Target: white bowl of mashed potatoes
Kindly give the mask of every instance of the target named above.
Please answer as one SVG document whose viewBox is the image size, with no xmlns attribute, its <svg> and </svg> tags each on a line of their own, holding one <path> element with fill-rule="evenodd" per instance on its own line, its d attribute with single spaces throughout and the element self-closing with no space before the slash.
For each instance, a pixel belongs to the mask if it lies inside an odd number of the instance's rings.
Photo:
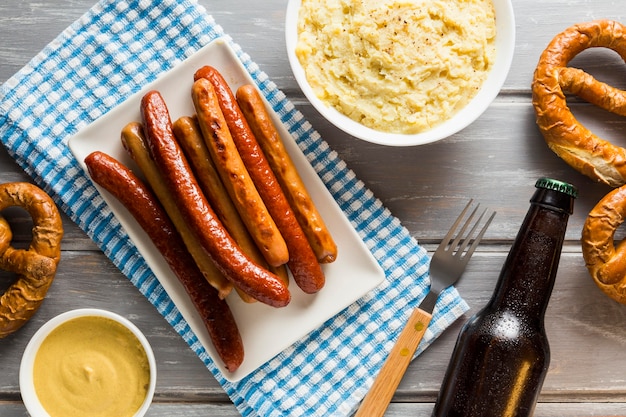
<svg viewBox="0 0 626 417">
<path fill-rule="evenodd" d="M 366 0 L 355 2 L 348 0 L 289 0 L 286 16 L 286 44 L 289 61 L 295 77 L 304 94 L 318 112 L 338 128 L 355 137 L 374 143 L 393 146 L 410 146 L 430 143 L 455 134 L 476 120 L 488 107 L 499 93 L 509 72 L 515 45 L 515 23 L 511 0 Z"/>
<path fill-rule="evenodd" d="M 56 316 L 41 327 L 32 338 L 26 348 L 21 361 L 19 378 L 20 390 L 24 404 L 30 415 L 34 417 L 59 417 L 78 416 L 101 417 L 140 417 L 145 415 L 152 401 L 156 384 L 156 362 L 151 348 L 146 338 L 134 324 L 120 315 L 104 310 L 88 308 L 73 310 Z"/>
</svg>

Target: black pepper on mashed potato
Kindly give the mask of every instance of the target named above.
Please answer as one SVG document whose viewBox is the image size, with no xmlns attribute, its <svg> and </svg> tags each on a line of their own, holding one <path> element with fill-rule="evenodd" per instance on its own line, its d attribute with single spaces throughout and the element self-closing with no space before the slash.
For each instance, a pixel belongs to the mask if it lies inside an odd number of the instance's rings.
<svg viewBox="0 0 626 417">
<path fill-rule="evenodd" d="M 296 54 L 305 72 L 307 80 L 318 98 L 354 120 L 376 130 L 394 133 L 413 134 L 428 130 L 450 118 L 477 94 L 494 62 L 496 29 L 494 8 L 491 0 L 302 0 L 298 18 L 298 38 Z"/>
</svg>

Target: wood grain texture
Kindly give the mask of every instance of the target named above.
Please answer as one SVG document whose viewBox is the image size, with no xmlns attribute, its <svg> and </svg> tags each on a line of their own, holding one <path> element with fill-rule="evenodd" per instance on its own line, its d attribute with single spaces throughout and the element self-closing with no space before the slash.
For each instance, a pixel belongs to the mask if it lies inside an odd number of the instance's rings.
<svg viewBox="0 0 626 417">
<path fill-rule="evenodd" d="M 499 212 L 457 287 L 473 309 L 463 318 L 454 324 L 411 365 L 396 392 L 386 415 L 429 417 L 457 335 L 464 321 L 488 301 L 507 253 L 526 212 L 536 178 L 549 175 L 576 184 L 581 191 L 568 227 L 562 260 L 546 318 L 546 326 L 551 345 L 551 363 L 535 415 L 539 417 L 626 416 L 626 306 L 615 303 L 598 290 L 585 269 L 580 249 L 580 235 L 587 213 L 610 188 L 595 183 L 571 169 L 548 149 L 534 122 L 529 85 L 541 51 L 556 33 L 575 23 L 604 17 L 626 22 L 626 10 L 620 0 L 514 0 L 517 38 L 512 69 L 500 95 L 478 121 L 454 136 L 434 144 L 410 148 L 388 148 L 355 140 L 325 122 L 303 97 L 293 77 L 286 57 L 284 34 L 285 0 L 198 0 L 215 19 L 287 95 L 352 170 L 430 252 L 434 250 L 467 200 L 473 198 Z M 89 306 L 111 309 L 133 320 L 146 334 L 154 348 L 159 372 L 156 396 L 148 416 L 238 416 L 226 394 L 194 354 L 151 305 L 68 218 L 64 217 L 65 235 L 59 273 L 42 308 L 20 332 L 0 342 L 0 416 L 12 417 L 28 415 L 21 402 L 17 375 L 22 352 L 31 335 L 49 318 L 68 309 Z M 92 6 L 95 0 L 0 1 L 0 82 L 4 82 L 42 49 L 53 38 Z M 601 49 L 583 53 L 571 63 L 618 87 L 626 90 L 626 66 L 616 54 Z M 572 110 L 580 120 L 598 134 L 625 147 L 626 120 L 572 99 Z M 0 149 L 0 182 L 29 180 L 4 149 Z M 28 242 L 29 220 L 19 210 L 4 213 L 16 227 L 16 241 Z M 6 287 L 11 277 L 0 271 L 0 290 Z"/>
<path fill-rule="evenodd" d="M 354 417 L 379 417 L 384 415 L 410 363 L 412 358 L 432 319 L 432 314 L 418 307 L 413 310 L 388 355 L 381 369 L 374 379 L 373 384 L 361 403 Z"/>
</svg>

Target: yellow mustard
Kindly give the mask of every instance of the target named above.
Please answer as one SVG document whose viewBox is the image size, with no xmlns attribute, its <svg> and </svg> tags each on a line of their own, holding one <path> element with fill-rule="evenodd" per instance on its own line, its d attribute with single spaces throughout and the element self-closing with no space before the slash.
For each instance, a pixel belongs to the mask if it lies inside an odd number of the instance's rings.
<svg viewBox="0 0 626 417">
<path fill-rule="evenodd" d="M 150 377 L 149 363 L 146 353 L 137 337 L 128 329 L 112 319 L 95 316 L 74 318 L 53 330 L 45 339 L 35 357 L 33 375 L 35 390 L 42 405 L 52 417 L 132 417 L 141 406 L 148 392 Z"/>
</svg>

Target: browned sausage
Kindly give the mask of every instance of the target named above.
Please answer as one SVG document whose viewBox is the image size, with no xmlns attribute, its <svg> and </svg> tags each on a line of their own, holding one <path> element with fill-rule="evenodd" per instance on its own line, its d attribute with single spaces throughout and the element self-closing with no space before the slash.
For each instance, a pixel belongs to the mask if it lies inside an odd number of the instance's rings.
<svg viewBox="0 0 626 417">
<path fill-rule="evenodd" d="M 124 147 L 142 172 L 151 188 L 157 197 L 182 238 L 188 250 L 201 271 L 212 286 L 217 289 L 221 299 L 225 298 L 230 292 L 233 286 L 231 282 L 219 271 L 213 261 L 198 243 L 196 238 L 171 197 L 155 164 L 150 155 L 146 145 L 142 125 L 137 122 L 131 122 L 122 129 L 121 136 L 121 141 Z"/>
<path fill-rule="evenodd" d="M 164 179 L 166 185 L 183 216 L 189 223 L 191 229 L 195 234 L 200 244 L 213 260 L 220 271 L 239 288 L 256 299 L 271 306 L 282 307 L 288 304 L 291 297 L 287 286 L 274 274 L 254 263 L 248 256 L 244 254 L 225 229 L 213 211 L 201 190 L 173 134 L 171 121 L 166 104 L 159 92 L 153 90 L 144 95 L 141 101 L 141 110 L 148 147 L 152 156 Z"/>
<path fill-rule="evenodd" d="M 187 159 L 202 191 L 216 214 L 235 241 L 248 256 L 259 265 L 268 268 L 288 285 L 288 279 L 285 266 L 281 265 L 275 269 L 267 264 L 263 256 L 252 239 L 233 203 L 217 172 L 203 138 L 196 119 L 189 116 L 182 116 L 173 123 L 173 132 Z M 255 300 L 240 291 L 240 295 L 244 301 L 249 302 Z"/>
<path fill-rule="evenodd" d="M 101 152 L 94 152 L 87 156 L 85 162 L 92 179 L 121 202 L 144 230 L 166 261 L 183 286 L 195 308 L 202 318 L 216 351 L 229 371 L 235 371 L 243 361 L 244 355 L 243 344 L 235 320 L 227 303 L 218 296 L 217 290 L 212 287 L 204 277 L 191 257 L 174 226 L 151 190 L 126 167 L 113 158 Z"/>
<path fill-rule="evenodd" d="M 246 167 L 254 183 L 285 241 L 289 252 L 288 266 L 297 285 L 306 293 L 315 293 L 324 287 L 325 279 L 322 269 L 277 180 L 265 156 L 239 108 L 234 95 L 226 82 L 218 71 L 214 67 L 206 66 L 197 71 L 195 76 L 198 80 L 204 78 L 211 82 L 218 98 L 218 102 L 237 148 Z"/>
<path fill-rule="evenodd" d="M 233 141 L 232 137 L 218 103 L 212 86 L 209 81 L 203 79 L 195 82 L 192 88 L 192 96 L 199 124 L 206 144 L 216 168 L 238 212 L 256 244 L 269 264 L 275 266 L 287 263 L 289 256 L 287 246 L 250 176 Z"/>
<path fill-rule="evenodd" d="M 252 85 L 243 85 L 237 90 L 236 97 L 239 105 L 253 133 L 262 149 L 302 228 L 318 259 L 322 263 L 335 262 L 337 255 L 337 246 L 308 192 L 292 160 L 289 155 L 279 134 L 266 109 L 265 104 L 256 88 Z"/>
</svg>

